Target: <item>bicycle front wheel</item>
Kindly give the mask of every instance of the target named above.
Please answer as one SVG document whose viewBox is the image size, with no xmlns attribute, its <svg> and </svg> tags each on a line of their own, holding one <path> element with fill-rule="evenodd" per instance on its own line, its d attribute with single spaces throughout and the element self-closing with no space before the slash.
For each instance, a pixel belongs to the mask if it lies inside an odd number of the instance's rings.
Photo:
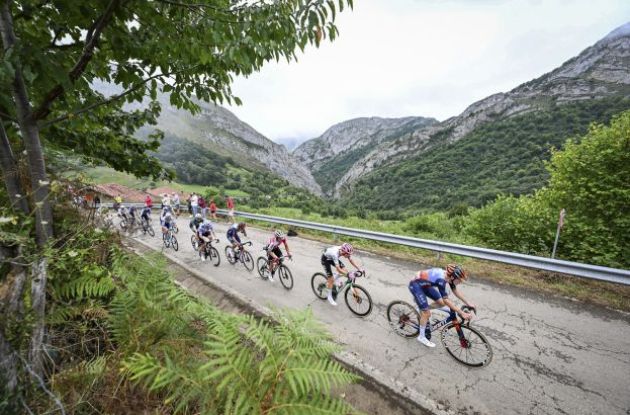
<svg viewBox="0 0 630 415">
<path fill-rule="evenodd" d="M 212 264 L 216 267 L 220 265 L 220 258 L 219 253 L 217 249 L 213 247 L 212 246 L 209 250 L 209 254 Z"/>
<path fill-rule="evenodd" d="M 311 286 L 313 291 L 317 298 L 324 300 L 327 298 L 327 278 L 324 274 L 320 273 L 314 273 L 311 279 Z"/>
<path fill-rule="evenodd" d="M 390 325 L 398 335 L 409 338 L 416 337 L 419 333 L 420 322 L 418 313 L 414 307 L 406 302 L 402 301 L 393 301 L 388 305 L 387 312 L 387 317 Z"/>
<path fill-rule="evenodd" d="M 489 365 L 493 355 L 492 349 L 485 336 L 475 329 L 469 326 L 456 323 L 451 323 L 442 330 L 441 339 L 444 346 L 447 351 L 454 359 L 467 366 L 478 367 Z"/>
<path fill-rule="evenodd" d="M 372 309 L 372 300 L 368 292 L 362 287 L 358 285 L 354 285 L 346 289 L 345 296 L 345 301 L 350 310 L 356 315 L 363 317 L 368 315 Z"/>
<path fill-rule="evenodd" d="M 290 290 L 293 288 L 294 281 L 293 280 L 292 274 L 288 268 L 284 265 L 280 265 L 278 269 L 279 274 L 279 278 L 281 283 L 285 289 Z"/>
<path fill-rule="evenodd" d="M 172 235 L 171 236 L 171 244 L 172 248 L 176 251 L 178 251 L 178 242 L 174 234 Z"/>
<path fill-rule="evenodd" d="M 260 277 L 265 280 L 268 278 L 266 274 L 267 274 L 268 270 L 267 269 L 267 260 L 266 258 L 261 256 L 257 260 L 257 265 L 256 267 Z"/>
<path fill-rule="evenodd" d="M 248 251 L 245 251 L 241 252 L 241 260 L 246 269 L 251 272 L 254 268 L 254 262 L 253 258 L 249 252 Z"/>
</svg>

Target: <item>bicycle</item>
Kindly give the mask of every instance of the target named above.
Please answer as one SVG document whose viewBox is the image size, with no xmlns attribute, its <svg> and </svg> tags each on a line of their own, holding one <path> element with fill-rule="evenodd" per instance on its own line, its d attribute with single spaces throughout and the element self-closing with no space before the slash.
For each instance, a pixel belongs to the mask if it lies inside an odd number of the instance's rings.
<svg viewBox="0 0 630 415">
<path fill-rule="evenodd" d="M 174 233 L 178 233 L 179 231 L 179 229 L 175 220 L 174 222 L 173 220 L 172 225 L 172 226 Z"/>
<path fill-rule="evenodd" d="M 178 251 L 178 242 L 176 237 L 175 236 L 173 228 L 169 228 L 166 233 L 163 233 L 163 243 L 166 248 L 172 247 L 175 251 Z"/>
<path fill-rule="evenodd" d="M 198 251 L 199 247 L 199 240 L 196 234 L 196 231 L 194 231 L 194 232 L 191 236 L 190 241 L 191 239 L 191 244 L 194 250 L 197 251 Z"/>
<path fill-rule="evenodd" d="M 343 276 L 338 274 L 335 275 L 335 280 L 333 284 L 333 298 L 336 299 L 339 293 L 345 291 L 344 300 L 350 311 L 356 315 L 363 317 L 368 315 L 372 311 L 373 305 L 372 299 L 367 290 L 355 283 L 356 278 L 364 276 L 364 272 L 358 271 L 350 271 L 345 277 L 346 281 L 340 281 Z M 322 300 L 326 300 L 327 296 L 327 277 L 322 273 L 314 273 L 311 279 L 311 286 L 316 297 Z"/>
<path fill-rule="evenodd" d="M 261 255 L 257 260 L 257 269 L 260 276 L 263 280 L 268 280 L 270 275 L 270 268 L 272 263 L 274 262 L 278 264 L 276 268 L 277 274 L 281 283 L 285 289 L 290 290 L 293 288 L 294 283 L 291 271 L 289 269 L 286 265 L 282 264 L 285 258 L 286 257 L 282 256 L 274 260 L 268 259 L 268 255 Z M 268 251 L 266 247 L 262 249 L 266 252 Z"/>
<path fill-rule="evenodd" d="M 150 219 L 144 218 L 145 217 L 141 218 L 141 224 L 143 232 L 143 233 L 147 234 L 148 233 L 151 237 L 155 236 L 155 232 L 151 224 L 150 223 Z"/>
<path fill-rule="evenodd" d="M 205 243 L 203 251 L 199 251 L 200 258 L 203 254 L 205 259 L 210 258 L 212 263 L 215 267 L 220 265 L 220 258 L 218 250 L 212 246 L 212 242 L 218 243 L 220 239 L 215 239 Z"/>
<path fill-rule="evenodd" d="M 225 246 L 225 251 L 226 257 L 229 263 L 233 265 L 237 262 L 241 262 L 250 273 L 254 268 L 254 262 L 253 258 L 250 253 L 246 250 L 244 248 L 245 245 L 252 245 L 252 241 L 248 241 L 240 244 L 241 249 L 235 250 L 231 245 Z"/>
<path fill-rule="evenodd" d="M 432 322 L 428 322 L 425 331 L 425 335 L 429 340 L 433 331 L 441 330 L 441 341 L 448 353 L 457 361 L 468 366 L 479 367 L 488 365 L 491 361 L 493 354 L 491 346 L 483 334 L 470 326 L 470 322 L 458 316 L 454 311 L 450 311 L 445 319 L 432 317 Z M 416 308 L 404 301 L 397 300 L 390 303 L 387 308 L 387 317 L 390 325 L 396 333 L 403 337 L 410 338 L 418 336 L 420 327 L 420 316 Z M 476 309 L 468 306 L 463 306 L 462 311 L 476 313 Z M 480 357 L 475 358 L 476 354 Z"/>
</svg>

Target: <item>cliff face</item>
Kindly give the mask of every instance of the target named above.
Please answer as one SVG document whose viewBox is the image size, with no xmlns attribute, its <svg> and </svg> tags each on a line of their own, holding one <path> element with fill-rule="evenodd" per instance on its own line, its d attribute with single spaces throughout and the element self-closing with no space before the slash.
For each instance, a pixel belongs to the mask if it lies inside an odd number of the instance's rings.
<svg viewBox="0 0 630 415">
<path fill-rule="evenodd" d="M 354 162 L 336 182 L 332 194 L 337 197 L 357 179 L 379 167 L 388 165 L 409 157 L 416 156 L 438 144 L 455 142 L 483 124 L 527 112 L 543 110 L 552 103 L 559 104 L 579 100 L 591 100 L 614 96 L 630 97 L 630 23 L 627 23 L 558 68 L 538 78 L 521 85 L 508 92 L 496 94 L 472 104 L 461 114 L 439 123 L 432 123 L 401 134 L 393 139 L 376 145 L 366 154 Z M 340 140 L 341 144 L 317 147 L 317 140 L 323 140 L 325 136 L 304 144 L 296 151 L 296 155 L 306 162 L 312 169 L 315 161 L 325 159 L 333 150 L 322 153 L 326 147 L 346 149 L 350 140 Z M 390 131 L 389 136 L 395 135 L 396 131 Z M 388 136 L 387 130 L 380 133 Z"/>
<path fill-rule="evenodd" d="M 294 185 L 305 188 L 316 194 L 321 194 L 321 189 L 308 169 L 293 158 L 284 146 L 273 142 L 239 119 L 231 112 L 217 105 L 208 103 L 200 103 L 202 111 L 194 116 L 185 111 L 176 109 L 165 103 L 157 127 L 169 135 L 200 144 L 212 151 L 224 155 L 232 157 L 237 163 L 250 168 L 267 169 L 287 180 Z"/>
</svg>

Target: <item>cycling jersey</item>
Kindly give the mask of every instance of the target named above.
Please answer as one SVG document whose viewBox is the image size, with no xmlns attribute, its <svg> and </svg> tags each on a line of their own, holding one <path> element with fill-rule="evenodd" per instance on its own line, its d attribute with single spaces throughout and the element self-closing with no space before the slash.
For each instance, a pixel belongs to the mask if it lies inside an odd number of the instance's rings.
<svg viewBox="0 0 630 415">
<path fill-rule="evenodd" d="M 283 237 L 279 239 L 274 236 L 272 236 L 268 241 L 266 246 L 267 246 L 269 250 L 272 250 L 279 247 L 281 244 L 285 244 L 286 249 L 287 241 L 286 237 Z"/>
<path fill-rule="evenodd" d="M 209 222 L 204 222 L 199 226 L 197 231 L 200 236 L 209 236 L 213 231 L 213 227 L 211 223 Z"/>
<path fill-rule="evenodd" d="M 445 270 L 440 268 L 434 268 L 426 270 L 420 271 L 415 278 L 410 281 L 409 288 L 420 309 L 425 311 L 429 309 L 427 298 L 428 297 L 435 301 L 448 296 L 446 285 L 447 285 Z M 455 284 L 451 281 L 449 284 L 452 290 L 455 290 Z"/>
<path fill-rule="evenodd" d="M 197 231 L 203 222 L 205 220 L 202 218 L 198 218 L 194 217 L 189 223 L 190 230 Z"/>
<path fill-rule="evenodd" d="M 328 277 L 332 277 L 333 273 L 332 268 L 335 267 L 345 268 L 344 263 L 340 259 L 340 246 L 335 246 L 325 250 L 322 254 L 321 263 Z"/>
<path fill-rule="evenodd" d="M 232 224 L 228 229 L 227 234 L 227 238 L 229 242 L 234 243 L 241 243 L 240 237 L 238 235 L 238 224 Z"/>
<path fill-rule="evenodd" d="M 149 219 L 151 213 L 151 209 L 150 207 L 146 207 L 142 210 L 141 217 L 147 220 Z"/>
</svg>

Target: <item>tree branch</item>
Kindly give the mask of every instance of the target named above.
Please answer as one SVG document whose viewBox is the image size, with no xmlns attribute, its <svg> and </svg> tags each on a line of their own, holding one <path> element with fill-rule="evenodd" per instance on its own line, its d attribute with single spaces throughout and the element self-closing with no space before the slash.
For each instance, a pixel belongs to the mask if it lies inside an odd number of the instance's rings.
<svg viewBox="0 0 630 415">
<path fill-rule="evenodd" d="M 157 74 L 144 79 L 129 89 L 119 94 L 110 97 L 104 100 L 94 103 L 70 113 L 66 113 L 65 115 L 58 117 L 40 125 L 42 129 L 58 122 L 64 121 L 75 116 L 91 110 L 98 107 L 109 104 L 120 99 L 121 99 L 137 90 L 144 85 L 152 80 L 177 74 L 182 73 L 195 68 L 197 65 L 188 68 L 164 74 Z"/>
<path fill-rule="evenodd" d="M 75 82 L 84 71 L 93 56 L 95 48 L 105 27 L 109 24 L 113 16 L 114 12 L 123 0 L 111 0 L 106 9 L 93 26 L 93 31 L 88 32 L 85 45 L 82 54 L 69 73 L 70 82 Z M 64 87 L 60 84 L 56 84 L 46 95 L 43 101 L 33 113 L 34 120 L 39 120 L 45 118 L 50 112 L 50 108 L 53 102 L 64 92 Z"/>
</svg>

